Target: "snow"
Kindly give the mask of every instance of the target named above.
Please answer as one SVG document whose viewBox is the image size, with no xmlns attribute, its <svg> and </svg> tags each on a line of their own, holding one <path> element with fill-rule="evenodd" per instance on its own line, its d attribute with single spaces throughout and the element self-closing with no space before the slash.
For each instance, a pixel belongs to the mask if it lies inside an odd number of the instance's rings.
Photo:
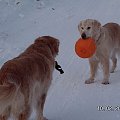
<svg viewBox="0 0 120 120">
<path fill-rule="evenodd" d="M 56 58 L 62 67 L 65 72 L 62 76 L 55 69 L 53 76 L 53 81 L 48 94 L 46 102 L 44 111 L 44 115 L 50 120 L 112 120 L 120 120 L 120 92 L 119 94 L 120 88 L 120 62 L 118 62 L 118 66 L 115 73 L 111 74 L 110 79 L 110 85 L 101 85 L 102 75 L 102 71 L 100 67 L 95 83 L 88 85 L 84 84 L 84 81 L 88 78 L 89 74 L 89 67 L 88 60 L 80 58 L 75 54 L 74 49 L 74 45 L 76 41 L 80 36 L 77 27 L 79 21 L 88 18 L 97 19 L 103 24 L 110 22 L 116 22 L 120 24 L 120 1 L 118 0 L 71 0 L 58 0 L 60 1 L 52 0 L 0 0 L 0 66 L 2 66 L 4 62 L 20 54 L 27 47 L 39 36 L 50 35 L 59 39 L 60 41 L 60 49 L 59 56 Z M 98 110 L 98 106 L 103 106 L 105 110 Z M 112 106 L 113 110 L 107 110 L 107 107 L 109 107 Z"/>
</svg>

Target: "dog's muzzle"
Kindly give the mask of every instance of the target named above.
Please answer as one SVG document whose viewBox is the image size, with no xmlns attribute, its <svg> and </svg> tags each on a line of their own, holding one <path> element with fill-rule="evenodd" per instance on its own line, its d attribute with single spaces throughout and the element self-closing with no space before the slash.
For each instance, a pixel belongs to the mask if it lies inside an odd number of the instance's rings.
<svg viewBox="0 0 120 120">
<path fill-rule="evenodd" d="M 84 39 L 86 39 L 86 34 L 84 33 L 82 33 L 81 37 Z"/>
</svg>

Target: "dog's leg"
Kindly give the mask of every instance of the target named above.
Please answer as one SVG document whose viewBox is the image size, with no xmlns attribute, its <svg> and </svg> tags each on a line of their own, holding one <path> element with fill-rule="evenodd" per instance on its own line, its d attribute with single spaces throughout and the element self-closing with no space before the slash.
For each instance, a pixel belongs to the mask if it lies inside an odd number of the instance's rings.
<svg viewBox="0 0 120 120">
<path fill-rule="evenodd" d="M 19 120 L 28 120 L 29 114 L 30 112 L 31 111 L 26 109 L 24 112 L 19 115 Z"/>
<path fill-rule="evenodd" d="M 87 84 L 94 83 L 94 79 L 98 68 L 98 65 L 99 61 L 93 58 L 91 58 L 89 59 L 90 71 L 90 78 L 84 82 L 86 83 L 84 84 Z"/>
<path fill-rule="evenodd" d="M 43 118 L 43 113 L 44 105 L 46 98 L 46 94 L 43 94 L 40 99 L 39 101 L 38 99 L 37 110 L 37 120 L 47 120 L 44 116 Z"/>
<path fill-rule="evenodd" d="M 6 116 L 0 116 L 0 120 L 7 120 L 9 118 Z"/>
<path fill-rule="evenodd" d="M 28 91 L 28 88 L 27 90 L 26 88 L 27 92 L 26 94 L 25 90 L 23 90 L 24 96 L 24 100 L 21 105 L 25 106 L 24 107 L 22 113 L 20 113 L 19 118 L 19 120 L 28 120 L 28 119 L 30 115 L 30 110 L 31 108 L 30 107 L 28 93 L 27 95 Z"/>
<path fill-rule="evenodd" d="M 2 113 L 4 114 L 0 115 L 0 120 L 7 120 L 9 118 L 10 114 L 10 107 L 9 107 Z"/>
<path fill-rule="evenodd" d="M 30 105 L 29 107 L 28 102 L 25 106 L 25 108 L 24 112 L 22 112 L 19 116 L 19 120 L 28 120 L 30 113 Z"/>
<path fill-rule="evenodd" d="M 42 111 L 43 112 L 45 102 L 47 94 L 43 94 L 41 99 L 42 99 L 41 105 Z M 44 120 L 48 120 L 48 119 L 44 117 L 43 116 Z"/>
<path fill-rule="evenodd" d="M 102 84 L 106 84 L 104 85 L 109 84 L 109 57 L 103 57 L 101 61 L 103 71 L 103 75 L 104 77 L 102 83 Z"/>
<path fill-rule="evenodd" d="M 46 94 L 43 94 L 41 98 L 41 105 L 42 111 L 43 111 L 46 98 Z"/>
<path fill-rule="evenodd" d="M 117 65 L 116 50 L 114 49 L 112 53 L 111 58 L 113 64 L 111 69 L 110 72 L 113 73 L 114 73 L 115 69 Z"/>
<path fill-rule="evenodd" d="M 27 100 L 23 98 L 25 98 L 24 95 L 20 90 L 20 88 L 17 92 L 17 93 L 11 106 L 11 115 L 10 115 L 13 120 L 26 120 L 28 119 L 24 118 L 24 115 L 22 114 L 24 111 L 25 115 L 26 117 L 26 107 L 27 109 L 26 105 L 29 103 L 25 101 Z"/>
</svg>

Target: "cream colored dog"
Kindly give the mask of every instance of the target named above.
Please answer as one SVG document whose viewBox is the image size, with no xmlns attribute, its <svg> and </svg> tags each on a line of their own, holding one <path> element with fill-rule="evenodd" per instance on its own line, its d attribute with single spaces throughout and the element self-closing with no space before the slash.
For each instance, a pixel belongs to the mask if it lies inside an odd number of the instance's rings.
<svg viewBox="0 0 120 120">
<path fill-rule="evenodd" d="M 89 84 L 94 82 L 94 79 L 98 68 L 98 64 L 101 63 L 103 71 L 103 75 L 104 77 L 102 81 L 102 84 L 109 84 L 109 66 L 109 58 L 111 58 L 113 64 L 111 69 L 110 72 L 113 73 L 115 69 L 117 64 L 117 60 L 116 55 L 118 53 L 120 53 L 120 28 L 119 24 L 113 23 L 108 23 L 103 26 L 102 27 L 99 21 L 91 19 L 87 19 L 82 21 L 81 21 L 78 26 L 78 29 L 82 38 L 85 39 L 91 37 L 94 39 L 97 47 L 96 52 L 90 59 L 89 57 L 90 70 L 90 74 L 91 74 L 89 79 L 84 82 L 87 84 Z"/>
</svg>

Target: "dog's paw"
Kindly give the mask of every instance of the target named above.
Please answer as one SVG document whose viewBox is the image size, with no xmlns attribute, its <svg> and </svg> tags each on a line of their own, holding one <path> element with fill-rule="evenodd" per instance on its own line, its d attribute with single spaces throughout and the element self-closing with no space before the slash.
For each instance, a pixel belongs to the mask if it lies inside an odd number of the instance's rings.
<svg viewBox="0 0 120 120">
<path fill-rule="evenodd" d="M 49 120 L 45 117 L 43 117 L 43 120 Z"/>
<path fill-rule="evenodd" d="M 114 73 L 115 72 L 112 68 L 110 71 L 110 73 Z"/>
<path fill-rule="evenodd" d="M 41 120 L 49 120 L 47 118 L 42 116 L 40 119 Z"/>
<path fill-rule="evenodd" d="M 89 84 L 94 83 L 94 79 L 89 79 L 85 81 L 85 84 Z"/>
<path fill-rule="evenodd" d="M 110 83 L 109 82 L 108 80 L 104 80 L 103 79 L 102 84 L 106 85 Z"/>
</svg>

